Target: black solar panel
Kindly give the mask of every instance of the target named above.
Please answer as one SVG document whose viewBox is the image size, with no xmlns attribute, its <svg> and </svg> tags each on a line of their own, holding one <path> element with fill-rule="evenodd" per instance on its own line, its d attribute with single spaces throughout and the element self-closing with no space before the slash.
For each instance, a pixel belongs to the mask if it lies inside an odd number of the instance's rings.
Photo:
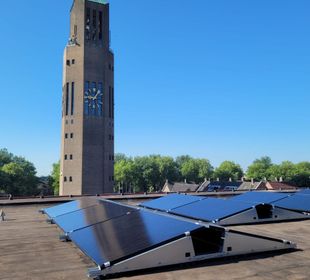
<svg viewBox="0 0 310 280">
<path fill-rule="evenodd" d="M 113 263 L 158 246 L 172 240 L 180 238 L 187 231 L 191 231 L 200 227 L 193 223 L 186 222 L 152 213 L 144 211 L 136 211 L 124 216 L 106 221 L 80 230 L 75 231 L 69 234 L 70 239 L 76 243 L 83 252 L 87 255 L 98 265 L 102 266 L 107 262 Z"/>
<path fill-rule="evenodd" d="M 145 203 L 140 204 L 140 206 L 165 211 L 188 204 L 201 200 L 206 198 L 207 197 L 195 196 L 180 194 L 169 194 L 169 195 L 156 199 L 149 201 L 143 202 Z"/>
<path fill-rule="evenodd" d="M 282 193 L 270 192 L 250 191 L 252 192 L 247 192 L 243 194 L 235 196 L 229 199 L 231 201 L 241 201 L 255 204 L 270 203 L 277 201 L 286 197 L 290 196 L 292 194 Z"/>
<path fill-rule="evenodd" d="M 209 198 L 196 202 L 183 206 L 176 208 L 170 211 L 171 213 L 200 220 L 207 221 L 219 220 L 224 218 L 246 210 L 252 208 L 251 204 L 239 201 L 226 200 L 213 198 Z"/>
<path fill-rule="evenodd" d="M 83 197 L 81 199 L 65 203 L 52 207 L 44 209 L 44 211 L 50 218 L 54 218 L 58 216 L 82 209 L 91 206 L 98 204 L 98 198 L 92 197 Z"/>
<path fill-rule="evenodd" d="M 110 201 L 99 201 L 98 200 L 99 204 L 82 209 L 59 216 L 54 218 L 54 222 L 66 232 L 70 232 L 78 229 L 92 225 L 96 223 L 104 221 L 124 215 L 130 212 L 139 211 L 135 209 L 127 206 L 114 203 Z"/>
<path fill-rule="evenodd" d="M 308 194 L 295 194 L 293 195 L 281 200 L 274 203 L 275 206 L 287 209 L 303 212 L 310 212 L 310 195 Z"/>
<path fill-rule="evenodd" d="M 308 194 L 309 196 L 310 192 L 310 189 L 304 189 L 299 192 L 297 193 L 304 194 Z"/>
</svg>

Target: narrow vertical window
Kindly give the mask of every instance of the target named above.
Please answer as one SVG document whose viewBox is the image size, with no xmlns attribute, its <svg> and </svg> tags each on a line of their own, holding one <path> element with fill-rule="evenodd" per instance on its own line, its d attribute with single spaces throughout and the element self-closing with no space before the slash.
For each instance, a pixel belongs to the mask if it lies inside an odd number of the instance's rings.
<svg viewBox="0 0 310 280">
<path fill-rule="evenodd" d="M 90 101 L 91 96 L 89 90 L 89 81 L 87 81 L 85 82 L 84 95 L 84 115 L 89 115 L 89 111 Z"/>
<path fill-rule="evenodd" d="M 76 83 L 72 82 L 71 87 L 71 115 L 75 114 L 74 113 L 74 88 L 75 84 Z"/>
<path fill-rule="evenodd" d="M 90 39 L 90 8 L 87 8 L 86 10 L 85 25 L 85 38 L 88 42 Z"/>
<path fill-rule="evenodd" d="M 109 115 L 110 119 L 112 116 L 111 105 L 112 97 L 112 93 L 111 86 L 109 86 Z"/>
<path fill-rule="evenodd" d="M 98 22 L 99 36 L 99 41 L 101 41 L 103 37 L 102 33 L 103 31 L 103 16 L 102 11 L 99 11 L 99 18 Z"/>
<path fill-rule="evenodd" d="M 92 28 L 92 40 L 94 41 L 96 40 L 97 30 L 97 11 L 95 10 L 93 10 Z"/>
<path fill-rule="evenodd" d="M 71 182 L 73 181 L 72 176 L 69 177 L 69 178 L 70 183 Z"/>
<path fill-rule="evenodd" d="M 66 94 L 65 99 L 65 113 L 66 117 L 68 115 L 69 107 L 69 83 L 66 83 L 66 91 L 65 96 Z"/>
<path fill-rule="evenodd" d="M 64 180 L 64 182 L 67 182 L 67 177 L 65 175 Z"/>
<path fill-rule="evenodd" d="M 77 25 L 74 25 L 74 36 L 77 37 Z"/>
<path fill-rule="evenodd" d="M 114 87 L 112 87 L 112 119 L 114 119 Z"/>
</svg>

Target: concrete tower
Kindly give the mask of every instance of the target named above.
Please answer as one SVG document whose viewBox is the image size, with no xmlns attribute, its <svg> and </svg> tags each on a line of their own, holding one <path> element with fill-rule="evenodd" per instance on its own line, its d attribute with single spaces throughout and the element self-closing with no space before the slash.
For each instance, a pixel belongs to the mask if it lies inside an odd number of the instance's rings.
<svg viewBox="0 0 310 280">
<path fill-rule="evenodd" d="M 70 21 L 70 37 L 64 53 L 63 74 L 62 129 L 60 174 L 60 195 L 100 194 L 113 192 L 114 178 L 114 56 L 110 49 L 109 14 L 109 4 L 102 0 L 74 0 L 71 10 Z"/>
</svg>

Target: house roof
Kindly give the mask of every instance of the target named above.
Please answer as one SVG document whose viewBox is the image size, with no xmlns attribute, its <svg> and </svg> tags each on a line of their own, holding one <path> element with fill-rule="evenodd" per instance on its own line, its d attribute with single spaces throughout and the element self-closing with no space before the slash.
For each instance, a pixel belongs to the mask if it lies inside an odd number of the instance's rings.
<svg viewBox="0 0 310 280">
<path fill-rule="evenodd" d="M 238 187 L 243 183 L 240 181 L 213 181 L 215 182 L 211 182 L 208 186 L 208 190 L 210 188 L 218 187 L 220 189 L 224 189 L 226 187 Z"/>
<path fill-rule="evenodd" d="M 267 188 L 275 190 L 296 190 L 296 187 L 284 182 L 272 182 L 268 181 L 267 184 Z"/>
<path fill-rule="evenodd" d="M 199 185 L 194 183 L 188 182 L 190 183 L 180 182 L 167 182 L 164 187 L 168 185 L 170 192 L 189 192 L 187 191 L 195 192 L 199 186 Z"/>
<path fill-rule="evenodd" d="M 206 192 L 210 183 L 211 183 L 211 181 L 205 180 L 204 182 L 200 184 L 199 189 L 198 187 L 197 192 Z"/>
<path fill-rule="evenodd" d="M 242 182 L 242 183 L 238 188 L 238 190 L 254 190 L 258 188 L 259 187 L 265 183 L 261 181 L 258 182 Z"/>
</svg>

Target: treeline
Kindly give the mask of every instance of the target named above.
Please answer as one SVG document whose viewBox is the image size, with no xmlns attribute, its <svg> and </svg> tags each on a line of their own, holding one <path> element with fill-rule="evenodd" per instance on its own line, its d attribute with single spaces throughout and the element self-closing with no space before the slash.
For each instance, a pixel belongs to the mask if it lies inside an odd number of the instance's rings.
<svg viewBox="0 0 310 280">
<path fill-rule="evenodd" d="M 269 157 L 264 157 L 257 159 L 244 171 L 239 164 L 232 161 L 224 161 L 216 168 L 213 167 L 208 159 L 196 158 L 187 155 L 183 155 L 175 158 L 167 156 L 155 155 L 136 157 L 129 157 L 123 154 L 115 154 L 115 191 L 144 192 L 157 191 L 161 190 L 166 180 L 173 181 L 183 181 L 199 183 L 203 182 L 205 178 L 208 179 L 226 181 L 231 180 L 236 181 L 244 177 L 249 180 L 253 179 L 257 181 L 264 180 L 282 180 L 298 187 L 310 187 L 310 162 L 302 162 L 295 164 L 289 161 L 285 161 L 280 164 L 274 164 Z M 25 196 L 38 195 L 44 193 L 57 195 L 59 190 L 59 162 L 54 164 L 50 176 L 43 178 L 37 178 L 35 165 L 22 157 L 16 156 L 4 149 L 0 149 L 0 194 L 11 194 L 14 196 Z"/>
<path fill-rule="evenodd" d="M 129 192 L 156 191 L 161 190 L 166 180 L 175 181 L 183 181 L 199 183 L 203 182 L 205 178 L 207 179 L 227 181 L 231 179 L 234 181 L 241 180 L 242 177 L 249 180 L 253 179 L 257 181 L 264 180 L 282 180 L 290 183 L 298 187 L 310 186 L 310 162 L 302 162 L 295 164 L 289 161 L 285 161 L 280 164 L 273 164 L 269 156 L 256 159 L 245 172 L 240 165 L 232 161 L 224 161 L 216 168 L 213 167 L 208 159 L 195 158 L 185 155 L 174 158 L 167 156 L 154 155 L 139 157 L 129 157 L 123 154 L 116 154 L 115 159 L 115 191 L 131 191 Z"/>
</svg>

